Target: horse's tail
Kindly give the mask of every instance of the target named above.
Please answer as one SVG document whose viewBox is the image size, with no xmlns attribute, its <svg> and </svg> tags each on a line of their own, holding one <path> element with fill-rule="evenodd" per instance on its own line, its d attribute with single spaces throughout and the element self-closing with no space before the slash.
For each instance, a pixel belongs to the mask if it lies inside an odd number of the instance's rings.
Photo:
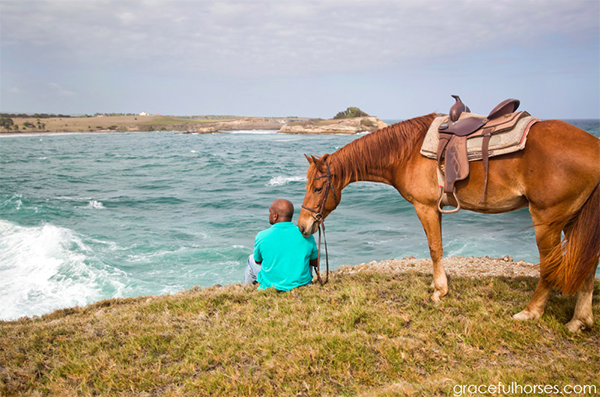
<svg viewBox="0 0 600 397">
<path fill-rule="evenodd" d="M 597 267 L 600 256 L 600 183 L 594 190 L 580 210 L 576 212 L 565 228 L 565 235 L 561 243 L 552 250 L 541 265 L 541 277 L 566 294 L 572 294 L 576 292 L 589 274 Z"/>
</svg>

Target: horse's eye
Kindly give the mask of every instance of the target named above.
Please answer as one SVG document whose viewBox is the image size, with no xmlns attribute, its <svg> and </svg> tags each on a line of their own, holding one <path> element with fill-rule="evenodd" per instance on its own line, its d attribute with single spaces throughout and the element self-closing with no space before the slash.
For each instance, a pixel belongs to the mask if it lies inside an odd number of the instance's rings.
<svg viewBox="0 0 600 397">
<path fill-rule="evenodd" d="M 321 187 L 318 188 L 316 187 L 313 189 L 315 193 L 319 193 L 321 192 L 323 188 Z"/>
</svg>

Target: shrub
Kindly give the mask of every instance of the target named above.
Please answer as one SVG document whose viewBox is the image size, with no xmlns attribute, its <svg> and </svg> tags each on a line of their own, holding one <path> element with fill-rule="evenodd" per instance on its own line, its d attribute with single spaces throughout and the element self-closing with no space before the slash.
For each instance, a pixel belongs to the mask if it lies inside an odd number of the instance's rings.
<svg viewBox="0 0 600 397">
<path fill-rule="evenodd" d="M 0 128 L 2 128 L 8 131 L 14 128 L 14 122 L 11 118 L 3 116 L 0 119 Z"/>
<path fill-rule="evenodd" d="M 369 115 L 358 108 L 354 107 L 349 107 L 344 111 L 340 112 L 333 118 L 336 119 L 341 119 L 359 117 L 365 117 L 369 116 Z"/>
<path fill-rule="evenodd" d="M 377 127 L 377 122 L 372 119 L 364 119 L 362 120 L 361 120 L 360 124 L 367 127 Z"/>
</svg>

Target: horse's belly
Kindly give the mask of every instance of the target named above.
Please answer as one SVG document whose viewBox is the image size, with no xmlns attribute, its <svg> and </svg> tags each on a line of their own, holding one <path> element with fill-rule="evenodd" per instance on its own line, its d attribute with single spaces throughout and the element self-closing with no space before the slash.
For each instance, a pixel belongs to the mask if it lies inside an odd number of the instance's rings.
<svg viewBox="0 0 600 397">
<path fill-rule="evenodd" d="M 491 202 L 486 201 L 482 203 L 475 202 L 463 201 L 461 199 L 461 205 L 463 209 L 476 212 L 493 214 L 496 213 L 503 213 L 517 210 L 528 207 L 528 202 L 524 196 L 514 196 L 514 197 L 501 200 L 494 200 Z"/>
<path fill-rule="evenodd" d="M 505 179 L 498 180 L 490 178 L 489 183 L 484 196 L 484 181 L 474 178 L 470 178 L 470 181 L 457 184 L 457 195 L 463 209 L 483 213 L 502 213 L 516 210 L 527 207 L 529 202 L 523 193 L 521 188 L 518 184 L 506 183 Z"/>
</svg>

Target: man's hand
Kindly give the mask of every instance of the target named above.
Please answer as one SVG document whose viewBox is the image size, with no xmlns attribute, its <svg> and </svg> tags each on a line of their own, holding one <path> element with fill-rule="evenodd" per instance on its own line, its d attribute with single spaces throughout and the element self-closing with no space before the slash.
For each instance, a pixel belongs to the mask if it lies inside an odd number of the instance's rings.
<svg viewBox="0 0 600 397">
<path fill-rule="evenodd" d="M 318 257 L 317 259 L 313 259 L 309 261 L 309 265 L 316 268 L 319 264 L 318 263 Z"/>
</svg>

